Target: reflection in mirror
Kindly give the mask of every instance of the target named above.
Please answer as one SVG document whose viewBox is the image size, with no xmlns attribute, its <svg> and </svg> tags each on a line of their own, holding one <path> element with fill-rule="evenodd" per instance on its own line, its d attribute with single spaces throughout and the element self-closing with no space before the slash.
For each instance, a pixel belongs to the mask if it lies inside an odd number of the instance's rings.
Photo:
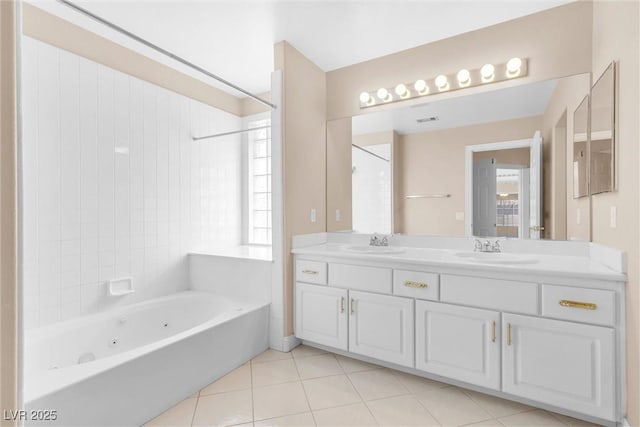
<svg viewBox="0 0 640 427">
<path fill-rule="evenodd" d="M 614 155 L 615 142 L 614 135 L 614 108 L 615 86 L 614 80 L 615 72 L 613 62 L 595 83 L 592 89 L 590 143 L 590 172 L 591 194 L 614 191 L 614 164 L 615 160 Z"/>
<path fill-rule="evenodd" d="M 410 106 L 397 105 L 380 111 L 368 110 L 363 115 L 329 121 L 327 125 L 327 205 L 328 230 L 363 230 L 357 200 L 365 197 L 357 185 L 358 155 L 366 155 L 351 144 L 366 148 L 380 144 L 391 144 L 389 152 L 390 178 L 389 192 L 381 192 L 386 198 L 377 204 L 390 213 L 390 232 L 404 234 L 462 236 L 473 234 L 490 234 L 504 236 L 535 237 L 559 239 L 588 239 L 589 209 L 572 199 L 572 150 L 573 112 L 588 91 L 590 83 L 589 73 L 554 80 L 538 82 L 466 95 L 462 92 L 446 94 L 438 100 Z M 537 218 L 527 218 L 523 210 L 527 204 L 526 171 L 531 165 L 496 160 L 495 189 L 492 193 L 492 217 L 495 231 L 474 233 L 470 227 L 473 213 L 467 210 L 467 195 L 466 172 L 472 173 L 472 162 L 466 165 L 466 147 L 508 141 L 531 140 L 538 130 L 542 138 L 542 156 L 536 157 L 540 172 L 536 206 L 531 206 L 531 192 L 528 196 L 529 208 L 537 211 Z M 355 158 L 350 167 L 356 166 L 355 173 L 345 167 L 345 159 Z M 352 190 L 351 200 L 343 200 L 347 187 Z M 498 187 L 508 186 L 506 190 L 499 192 Z M 348 128 L 352 135 L 342 135 Z"/>
<path fill-rule="evenodd" d="M 573 116 L 574 120 L 573 145 L 573 198 L 579 198 L 588 196 L 588 176 L 587 172 L 588 152 L 587 136 L 589 108 L 589 98 L 587 94 L 584 98 L 575 111 Z"/>
<path fill-rule="evenodd" d="M 391 234 L 391 142 L 362 146 L 352 143 L 352 189 L 353 193 L 352 200 L 353 230 L 360 233 L 376 233 Z"/>
<path fill-rule="evenodd" d="M 525 237 L 529 228 L 529 177 L 530 149 L 526 147 L 509 149 L 473 152 L 473 220 L 472 224 L 474 236 L 519 237 Z"/>
</svg>

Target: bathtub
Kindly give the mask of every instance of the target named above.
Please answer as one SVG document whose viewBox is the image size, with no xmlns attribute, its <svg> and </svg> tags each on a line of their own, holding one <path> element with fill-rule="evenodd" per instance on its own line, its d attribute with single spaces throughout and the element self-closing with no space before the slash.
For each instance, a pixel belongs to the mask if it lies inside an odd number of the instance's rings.
<svg viewBox="0 0 640 427">
<path fill-rule="evenodd" d="M 26 331 L 24 342 L 24 382 L 23 395 L 26 412 L 26 425 L 131 426 L 142 424 L 268 348 L 269 303 L 235 299 L 205 292 L 185 291 L 168 296 L 96 314 L 73 319 L 45 327 Z"/>
</svg>

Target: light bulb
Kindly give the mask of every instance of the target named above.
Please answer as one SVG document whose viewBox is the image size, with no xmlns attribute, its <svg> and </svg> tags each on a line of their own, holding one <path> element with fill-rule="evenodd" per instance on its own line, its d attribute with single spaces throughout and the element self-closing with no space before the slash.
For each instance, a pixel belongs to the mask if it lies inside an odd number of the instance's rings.
<svg viewBox="0 0 640 427">
<path fill-rule="evenodd" d="M 435 82 L 436 86 L 441 90 L 445 90 L 448 86 L 448 81 L 446 76 L 444 75 L 440 75 L 436 77 Z"/>
<path fill-rule="evenodd" d="M 428 93 L 428 87 L 425 81 L 426 80 L 419 79 L 421 80 L 417 80 L 414 85 L 414 89 L 420 94 L 423 94 Z"/>
<path fill-rule="evenodd" d="M 402 98 L 408 97 L 409 95 L 406 85 L 401 83 L 402 84 L 398 84 L 395 88 L 395 93 Z"/>
<path fill-rule="evenodd" d="M 485 64 L 481 69 L 481 74 L 483 81 L 487 81 L 492 80 L 494 76 L 494 72 L 495 68 L 492 64 Z"/>
<path fill-rule="evenodd" d="M 458 82 L 462 85 L 469 83 L 470 83 L 470 74 L 469 70 L 465 69 L 461 69 L 457 74 L 457 78 Z"/>
<path fill-rule="evenodd" d="M 361 103 L 363 104 L 367 104 L 371 101 L 371 97 L 369 93 L 367 92 L 362 92 L 359 98 Z"/>
<path fill-rule="evenodd" d="M 385 88 L 379 88 L 377 92 L 377 97 L 382 100 L 385 101 L 389 101 L 391 97 L 387 89 Z"/>
<path fill-rule="evenodd" d="M 511 59 L 507 62 L 506 69 L 507 67 L 507 73 L 510 75 L 514 75 L 519 73 L 522 64 L 522 60 L 520 58 L 516 57 Z"/>
</svg>

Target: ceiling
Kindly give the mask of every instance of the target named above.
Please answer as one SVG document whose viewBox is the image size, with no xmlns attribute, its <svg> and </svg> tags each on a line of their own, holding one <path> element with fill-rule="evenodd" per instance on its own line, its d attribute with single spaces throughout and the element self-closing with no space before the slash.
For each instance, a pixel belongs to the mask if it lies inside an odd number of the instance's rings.
<svg viewBox="0 0 640 427">
<path fill-rule="evenodd" d="M 273 43 L 286 40 L 322 69 L 328 71 L 516 18 L 567 3 L 573 0 L 384 0 L 380 1 L 328 0 L 267 1 L 251 0 L 202 1 L 156 0 L 72 0 L 86 9 L 165 49 L 170 51 L 251 92 L 260 93 L 269 91 L 270 73 L 273 69 Z M 185 71 L 184 67 L 156 53 L 53 0 L 29 0 L 35 5 L 162 62 Z M 189 71 L 192 76 L 208 81 L 204 77 Z M 236 93 L 215 83 L 217 87 Z"/>
<path fill-rule="evenodd" d="M 393 130 L 401 134 L 407 134 L 451 128 L 511 119 L 542 115 L 545 111 L 551 96 L 557 84 L 557 79 L 464 96 L 459 96 L 435 102 L 417 105 L 400 109 L 393 109 L 355 116 L 352 121 L 352 130 L 354 135 Z M 418 124 L 417 120 L 436 116 L 438 120 Z"/>
</svg>

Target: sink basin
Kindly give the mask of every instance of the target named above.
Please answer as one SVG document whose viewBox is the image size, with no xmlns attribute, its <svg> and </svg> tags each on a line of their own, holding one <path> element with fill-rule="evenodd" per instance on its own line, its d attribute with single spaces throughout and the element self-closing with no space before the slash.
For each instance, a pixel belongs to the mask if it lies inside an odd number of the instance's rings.
<svg viewBox="0 0 640 427">
<path fill-rule="evenodd" d="M 536 257 L 528 255 L 509 254 L 497 252 L 458 252 L 454 254 L 455 256 L 472 262 L 496 264 L 529 264 L 536 263 L 539 261 Z"/>
<path fill-rule="evenodd" d="M 359 253 L 376 254 L 397 254 L 405 252 L 404 248 L 393 247 L 387 246 L 366 246 L 350 246 L 346 248 L 347 251 Z"/>
</svg>

